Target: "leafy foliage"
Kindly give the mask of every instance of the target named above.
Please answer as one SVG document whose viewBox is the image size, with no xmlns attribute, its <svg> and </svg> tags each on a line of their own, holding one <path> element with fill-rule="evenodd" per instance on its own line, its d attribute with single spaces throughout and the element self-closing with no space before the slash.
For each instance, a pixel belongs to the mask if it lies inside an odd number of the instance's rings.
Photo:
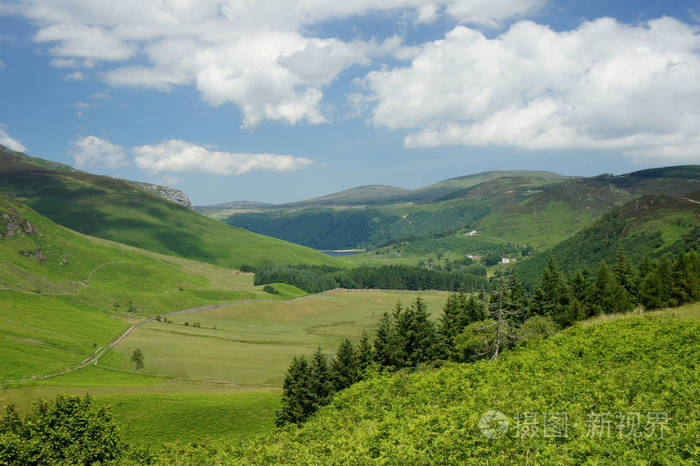
<svg viewBox="0 0 700 466">
<path fill-rule="evenodd" d="M 119 426 L 110 410 L 105 407 L 97 407 L 89 396 L 81 397 L 59 395 L 52 403 L 44 400 L 36 402 L 26 415 L 19 414 L 13 406 L 9 406 L 0 420 L 0 464 L 90 464 L 106 462 L 122 457 L 125 448 Z"/>
<path fill-rule="evenodd" d="M 439 369 L 408 374 L 400 372 L 369 379 L 337 394 L 331 403 L 300 428 L 293 427 L 261 438 L 242 448 L 193 448 L 188 452 L 201 463 L 243 462 L 261 464 L 296 463 L 333 464 L 350 463 L 455 464 L 492 462 L 499 464 L 577 464 L 582 462 L 640 464 L 693 464 L 699 421 L 692 409 L 700 395 L 698 368 L 688 355 L 695 353 L 700 333 L 700 323 L 658 317 L 631 317 L 596 325 L 576 326 L 559 335 L 530 344 L 506 354 L 496 362 L 478 362 L 471 364 L 449 364 Z M 483 435 L 479 427 L 480 418 L 487 410 L 503 411 L 509 422 L 509 429 L 503 437 L 491 439 Z M 566 435 L 545 435 L 544 413 L 566 413 Z M 613 422 L 609 433 L 593 428 L 596 413 L 611 413 Z M 640 423 L 616 426 L 617 414 L 640 413 Z M 525 430 L 524 413 L 536 413 L 535 429 Z M 180 452 L 180 462 L 190 462 L 187 452 Z M 654 424 L 654 414 L 660 414 L 661 423 Z"/>
</svg>

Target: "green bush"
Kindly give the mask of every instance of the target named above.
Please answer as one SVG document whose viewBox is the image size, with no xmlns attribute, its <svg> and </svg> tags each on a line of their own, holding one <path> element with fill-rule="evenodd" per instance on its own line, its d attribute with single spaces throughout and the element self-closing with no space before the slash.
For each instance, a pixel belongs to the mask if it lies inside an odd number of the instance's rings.
<svg viewBox="0 0 700 466">
<path fill-rule="evenodd" d="M 14 406 L 7 407 L 4 415 L 0 419 L 0 464 L 92 464 L 115 460 L 123 454 L 125 449 L 120 428 L 110 410 L 105 407 L 97 407 L 89 396 L 83 397 L 60 395 L 52 402 L 42 400 L 34 403 L 30 411 L 25 415 L 18 413 Z"/>
<path fill-rule="evenodd" d="M 274 287 L 270 285 L 266 285 L 263 287 L 263 291 L 270 294 L 279 294 L 279 291 Z"/>
</svg>

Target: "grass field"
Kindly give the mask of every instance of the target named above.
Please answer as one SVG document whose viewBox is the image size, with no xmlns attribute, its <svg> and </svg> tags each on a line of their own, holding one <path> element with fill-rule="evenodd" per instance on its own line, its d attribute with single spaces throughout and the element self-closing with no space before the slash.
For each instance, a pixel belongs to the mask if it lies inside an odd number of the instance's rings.
<svg viewBox="0 0 700 466">
<path fill-rule="evenodd" d="M 199 313 L 171 316 L 171 323 L 153 322 L 139 328 L 100 362 L 104 366 L 126 371 L 134 369 L 129 359 L 135 348 L 141 348 L 145 357 L 144 374 L 187 379 L 226 381 L 241 386 L 281 386 L 285 371 L 294 355 L 312 353 L 318 345 L 328 352 L 334 352 L 337 345 L 345 337 L 358 342 L 364 330 L 371 333 L 383 312 L 390 311 L 398 299 L 406 304 L 420 296 L 428 305 L 429 312 L 436 314 L 440 312 L 447 296 L 446 292 L 428 292 L 357 290 L 335 290 L 321 294 L 286 302 L 258 301 Z"/>
<path fill-rule="evenodd" d="M 382 313 L 391 309 L 398 299 L 407 304 L 420 295 L 434 316 L 440 312 L 448 293 L 442 292 L 379 291 L 367 290 L 335 290 L 326 293 L 287 301 L 261 300 L 209 311 L 170 316 L 171 323 L 154 321 L 139 328 L 101 359 L 96 367 L 91 365 L 71 373 L 43 380 L 6 384 L 0 392 L 0 406 L 12 403 L 25 410 L 32 400 L 55 397 L 58 393 L 91 394 L 98 402 L 112 405 L 117 415 L 125 423 L 127 439 L 136 443 L 151 444 L 174 440 L 181 442 L 208 439 L 233 442 L 272 430 L 274 426 L 274 412 L 279 403 L 279 388 L 293 355 L 310 354 L 319 344 L 330 354 L 344 337 L 357 341 L 365 330 L 371 333 Z M 145 355 L 145 368 L 137 373 L 128 359 L 135 347 L 140 347 Z M 284 285 L 275 285 L 281 296 L 294 296 L 294 290 Z M 36 356 L 39 362 L 33 371 L 45 369 L 48 354 Z M 71 360 L 69 354 L 62 362 Z"/>
<path fill-rule="evenodd" d="M 284 300 L 306 295 L 302 291 L 287 285 L 276 285 L 280 294 L 272 295 L 252 285 L 253 275 L 204 263 L 159 254 L 79 234 L 56 224 L 24 205 L 0 195 L 0 235 L 5 236 L 13 224 L 25 225 L 29 232 L 21 231 L 0 239 L 0 381 L 25 378 L 54 372 L 78 363 L 116 338 L 131 322 L 173 311 L 217 303 L 230 303 L 254 299 Z"/>
</svg>

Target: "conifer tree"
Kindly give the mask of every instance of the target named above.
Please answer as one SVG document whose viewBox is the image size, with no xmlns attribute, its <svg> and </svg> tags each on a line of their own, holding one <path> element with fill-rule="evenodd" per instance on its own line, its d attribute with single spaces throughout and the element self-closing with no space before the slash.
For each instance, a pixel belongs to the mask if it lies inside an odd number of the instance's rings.
<svg viewBox="0 0 700 466">
<path fill-rule="evenodd" d="M 364 331 L 358 347 L 357 354 L 358 364 L 361 376 L 363 376 L 365 372 L 372 364 L 374 357 L 371 344 L 370 344 L 368 335 Z"/>
<path fill-rule="evenodd" d="M 644 279 L 640 291 L 640 302 L 648 309 L 656 309 L 669 306 L 671 302 L 671 291 L 673 287 L 672 268 L 667 258 L 664 257 L 649 268 L 649 272 Z"/>
<path fill-rule="evenodd" d="M 443 307 L 442 314 L 439 320 L 439 332 L 445 343 L 449 349 L 454 347 L 454 338 L 461 333 L 467 325 L 466 305 L 467 299 L 463 293 L 449 295 L 445 304 Z"/>
<path fill-rule="evenodd" d="M 673 283 L 670 295 L 670 301 L 672 306 L 678 306 L 688 302 L 694 301 L 700 298 L 700 271 L 697 266 L 698 261 L 696 252 L 692 252 L 687 254 L 680 254 L 673 263 L 672 270 L 672 277 Z"/>
<path fill-rule="evenodd" d="M 284 380 L 281 404 L 281 408 L 277 413 L 277 425 L 281 426 L 288 423 L 301 424 L 316 410 L 317 406 L 316 398 L 311 388 L 311 368 L 305 357 L 294 357 L 289 368 Z"/>
<path fill-rule="evenodd" d="M 359 362 L 352 342 L 348 339 L 344 339 L 338 349 L 335 357 L 331 365 L 335 390 L 339 391 L 349 387 L 360 379 Z"/>
<path fill-rule="evenodd" d="M 396 367 L 396 343 L 394 326 L 390 316 L 385 312 L 379 321 L 374 342 L 374 360 L 381 366 L 387 368 Z"/>
<path fill-rule="evenodd" d="M 542 315 L 550 318 L 556 322 L 561 322 L 570 304 L 570 292 L 553 258 L 550 256 L 548 264 L 544 271 L 540 282 L 530 303 L 530 315 Z"/>
<path fill-rule="evenodd" d="M 429 319 L 429 315 L 424 301 L 419 296 L 412 305 L 394 314 L 396 333 L 397 360 L 401 367 L 414 367 L 421 363 L 434 360 L 438 355 L 440 348 L 437 332 L 434 324 Z"/>
<path fill-rule="evenodd" d="M 613 269 L 614 274 L 617 281 L 626 291 L 630 299 L 633 303 L 637 303 L 639 298 L 639 277 L 633 266 L 626 255 L 621 250 L 617 250 L 616 259 Z"/>
<path fill-rule="evenodd" d="M 315 398 L 316 409 L 329 403 L 334 391 L 333 375 L 327 358 L 320 347 L 318 347 L 312 358 L 310 367 L 311 371 L 310 384 L 310 388 Z"/>
<path fill-rule="evenodd" d="M 621 313 L 629 311 L 634 307 L 625 288 L 617 282 L 615 275 L 611 273 L 605 262 L 602 262 L 598 270 L 596 278 L 592 288 L 591 297 L 591 305 L 596 315 L 602 314 Z"/>
</svg>

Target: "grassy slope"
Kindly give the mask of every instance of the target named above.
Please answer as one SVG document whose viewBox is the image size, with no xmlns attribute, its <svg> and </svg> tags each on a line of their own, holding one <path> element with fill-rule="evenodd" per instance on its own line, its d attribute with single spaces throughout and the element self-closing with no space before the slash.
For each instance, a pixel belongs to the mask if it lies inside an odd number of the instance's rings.
<svg viewBox="0 0 700 466">
<path fill-rule="evenodd" d="M 211 211 L 207 214 L 244 228 L 321 249 L 375 248 L 391 240 L 403 239 L 420 241 L 425 249 L 438 249 L 441 245 L 427 246 L 428 236 L 473 227 L 495 241 L 529 245 L 537 251 L 546 250 L 591 224 L 611 208 L 645 194 L 663 194 L 676 197 L 700 188 L 700 166 L 682 166 L 641 171 L 619 176 L 605 175 L 589 178 L 568 179 L 551 174 L 534 172 L 494 172 L 449 180 L 393 199 L 382 198 L 363 206 L 349 199 L 343 207 L 341 193 L 335 196 L 332 204 L 325 206 L 300 203 L 258 211 L 239 210 L 224 219 L 221 212 Z M 392 260 L 398 263 L 409 263 L 427 259 L 395 255 L 381 258 L 383 263 Z M 474 253 L 468 248 L 452 251 L 459 254 Z M 365 258 L 372 263 L 378 258 Z"/>
<path fill-rule="evenodd" d="M 22 233 L 0 240 L 0 364 L 0 380 L 25 377 L 57 370 L 80 361 L 110 341 L 128 325 L 127 321 L 206 304 L 263 298 L 284 299 L 304 294 L 290 287 L 281 287 L 281 295 L 271 296 L 252 286 L 252 275 L 177 258 L 169 257 L 80 235 L 56 224 L 22 204 L 0 195 L 0 232 L 6 234 L 8 222 L 2 215 L 7 215 L 22 222 L 30 221 L 37 234 Z M 34 255 L 26 257 L 19 252 L 34 252 L 38 250 L 45 256 L 43 262 Z M 129 300 L 137 307 L 137 312 L 127 313 Z"/>
<path fill-rule="evenodd" d="M 663 194 L 675 197 L 697 190 L 700 185 L 700 166 L 683 166 L 664 169 L 647 170 L 619 176 L 601 176 L 590 178 L 570 180 L 553 186 L 530 198 L 496 211 L 477 222 L 477 228 L 485 234 L 513 242 L 529 244 L 537 250 L 543 250 L 551 247 L 591 224 L 605 212 L 616 206 L 645 194 Z"/>
<path fill-rule="evenodd" d="M 127 371 L 133 368 L 128 358 L 137 346 L 143 350 L 146 362 L 143 373 L 176 378 L 223 381 L 238 386 L 281 386 L 286 368 L 294 355 L 310 354 L 319 346 L 331 354 L 342 339 L 347 337 L 357 342 L 365 330 L 371 333 L 383 312 L 389 312 L 398 299 L 407 304 L 419 295 L 427 302 L 430 312 L 438 314 L 447 296 L 445 292 L 421 292 L 365 290 L 335 290 L 289 302 L 254 302 L 188 315 L 171 316 L 172 323 L 152 322 L 140 328 L 101 361 L 101 365 Z M 201 328 L 191 327 L 195 322 L 200 324 Z"/>
<path fill-rule="evenodd" d="M 260 463 L 284 463 L 288 462 L 333 464 L 374 462 L 397 464 L 476 463 L 480 464 L 529 463 L 575 464 L 583 462 L 624 463 L 690 464 L 697 453 L 695 444 L 700 427 L 696 410 L 700 392 L 698 358 L 700 323 L 696 320 L 679 320 L 665 316 L 624 318 L 596 325 L 579 325 L 557 336 L 505 354 L 495 363 L 486 362 L 464 365 L 453 365 L 410 375 L 402 373 L 361 383 L 335 397 L 332 403 L 301 428 L 261 438 L 246 449 L 243 457 L 221 451 L 215 460 Z M 659 434 L 630 439 L 616 434 L 614 417 L 610 437 L 587 438 L 587 418 L 592 413 L 641 413 L 641 429 L 647 429 L 647 412 L 666 412 L 668 423 L 663 439 Z M 522 438 L 517 434 L 517 413 L 567 413 L 567 438 L 545 438 L 540 417 L 540 435 Z M 479 429 L 480 416 L 492 408 L 507 414 L 512 429 L 501 439 L 487 439 Z M 696 319 L 700 308 L 695 304 L 693 313 Z"/>
<path fill-rule="evenodd" d="M 659 257 L 666 253 L 700 249 L 700 205 L 683 199 L 676 199 L 665 196 L 648 195 L 627 203 L 602 217 L 593 224 L 553 247 L 547 254 L 541 254 L 515 265 L 515 269 L 520 277 L 529 283 L 533 283 L 538 279 L 548 260 L 549 255 L 553 256 L 564 271 L 571 272 L 587 267 L 594 268 L 602 261 L 612 263 L 618 250 L 624 251 L 637 264 L 645 258 L 650 259 Z"/>
<path fill-rule="evenodd" d="M 395 239 L 423 236 L 466 228 L 488 214 L 495 208 L 533 196 L 549 185 L 562 180 L 520 175 L 516 176 L 502 176 L 470 187 L 431 191 L 436 194 L 449 193 L 445 198 L 434 198 L 420 202 L 404 202 L 368 207 L 341 208 L 317 207 L 305 209 L 279 209 L 262 212 L 242 212 L 229 217 L 226 221 L 231 224 L 320 249 L 342 249 L 360 247 L 375 247 Z"/>
<path fill-rule="evenodd" d="M 27 160 L 26 156 L 12 152 L 0 146 L 0 191 L 22 200 L 28 205 L 57 223 L 82 233 L 131 245 L 155 252 L 192 259 L 229 267 L 281 263 L 334 264 L 335 260 L 315 251 L 226 225 L 159 198 L 123 180 L 63 169 L 58 169 L 38 164 L 37 159 Z M 53 165 L 45 161 L 44 165 Z"/>
<path fill-rule="evenodd" d="M 0 392 L 0 406 L 12 402 L 24 410 L 33 399 L 54 397 L 59 393 L 90 393 L 100 402 L 113 404 L 117 414 L 125 423 L 128 439 L 141 443 L 158 443 L 164 441 L 198 441 L 206 439 L 234 441 L 273 429 L 274 412 L 279 402 L 279 387 L 292 356 L 312 353 L 319 344 L 330 354 L 342 338 L 349 337 L 357 342 L 364 330 L 372 331 L 382 313 L 390 310 L 398 299 L 408 304 L 418 293 L 403 291 L 338 290 L 289 302 L 260 301 L 217 310 L 171 317 L 173 323 L 152 323 L 138 329 L 99 363 L 62 376 L 25 383 L 16 383 Z M 442 292 L 421 292 L 431 311 L 436 316 L 448 295 Z M 145 368 L 137 374 L 127 359 L 136 346 L 142 347 L 145 357 Z M 184 321 L 201 323 L 201 328 L 185 327 Z M 189 379 L 173 379 L 173 375 Z M 259 385 L 269 385 L 272 390 Z"/>
</svg>

